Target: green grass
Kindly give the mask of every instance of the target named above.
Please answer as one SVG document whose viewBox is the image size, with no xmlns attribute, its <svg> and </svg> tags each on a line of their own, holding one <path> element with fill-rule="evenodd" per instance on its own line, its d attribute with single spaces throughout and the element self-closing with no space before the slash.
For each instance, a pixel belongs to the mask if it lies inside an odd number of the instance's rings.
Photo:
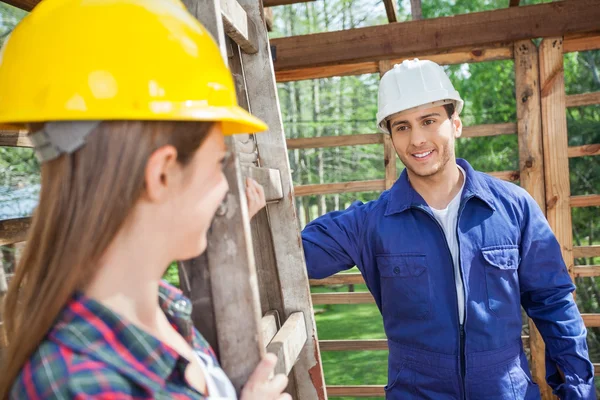
<svg viewBox="0 0 600 400">
<path fill-rule="evenodd" d="M 317 331 L 320 340 L 362 339 L 385 339 L 382 318 L 375 304 L 350 304 L 348 305 L 337 305 L 315 306 Z M 385 385 L 387 381 L 387 351 L 327 351 L 321 353 L 326 385 Z M 315 287 L 310 290 L 314 293 L 331 292 L 348 292 L 348 286 L 339 287 Z M 356 398 L 352 397 L 339 397 L 343 400 L 382 400 L 383 397 Z M 368 291 L 365 285 L 355 285 L 354 290 L 358 292 Z"/>
</svg>

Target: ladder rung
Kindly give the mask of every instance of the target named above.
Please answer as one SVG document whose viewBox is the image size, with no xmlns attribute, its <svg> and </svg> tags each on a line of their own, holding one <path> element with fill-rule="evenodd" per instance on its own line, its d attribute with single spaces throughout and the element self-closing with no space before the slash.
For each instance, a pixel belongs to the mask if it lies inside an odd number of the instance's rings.
<svg viewBox="0 0 600 400">
<path fill-rule="evenodd" d="M 261 334 L 263 343 L 266 348 L 276 335 L 280 325 L 279 318 L 277 311 L 269 311 L 262 317 L 261 322 Z"/>
<path fill-rule="evenodd" d="M 237 0 L 220 0 L 221 9 L 224 31 L 234 42 L 238 44 L 245 53 L 252 54 L 257 53 L 258 49 L 256 43 L 256 29 L 253 22 L 248 17 L 246 12 L 243 7 L 239 4 Z"/>
<path fill-rule="evenodd" d="M 307 340 L 306 326 L 303 312 L 296 312 L 291 314 L 271 342 L 267 347 L 267 352 L 273 353 L 278 356 L 278 361 L 275 369 L 275 373 L 289 374 Z"/>
<path fill-rule="evenodd" d="M 265 193 L 266 202 L 273 202 L 281 200 L 283 197 L 283 191 L 280 172 L 277 169 L 261 167 L 254 167 L 242 166 L 242 171 L 243 175 L 252 178 L 262 185 Z"/>
</svg>

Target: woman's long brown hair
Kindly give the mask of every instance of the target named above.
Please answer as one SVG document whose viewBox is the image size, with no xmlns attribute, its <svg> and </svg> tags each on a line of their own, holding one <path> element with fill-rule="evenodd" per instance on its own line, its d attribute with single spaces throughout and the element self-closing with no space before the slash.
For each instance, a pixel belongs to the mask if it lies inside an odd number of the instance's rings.
<svg viewBox="0 0 600 400">
<path fill-rule="evenodd" d="M 101 123 L 89 136 L 86 145 L 74 152 L 41 165 L 41 190 L 39 204 L 34 214 L 26 245 L 5 299 L 3 316 L 9 345 L 4 353 L 3 370 L 0 374 L 0 399 L 8 398 L 12 384 L 29 358 L 50 330 L 59 313 L 77 289 L 82 288 L 94 275 L 96 263 L 121 228 L 144 189 L 145 168 L 150 155 L 161 146 L 172 145 L 177 149 L 179 163 L 186 164 L 205 139 L 213 123 L 203 122 L 170 122 L 113 121 Z"/>
</svg>

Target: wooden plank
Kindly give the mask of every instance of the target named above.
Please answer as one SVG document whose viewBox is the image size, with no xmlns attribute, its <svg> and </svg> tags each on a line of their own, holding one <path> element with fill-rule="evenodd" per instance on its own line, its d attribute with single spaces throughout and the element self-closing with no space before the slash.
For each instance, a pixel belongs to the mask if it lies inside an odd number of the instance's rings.
<svg viewBox="0 0 600 400">
<path fill-rule="evenodd" d="M 585 207 L 600 206 L 600 195 L 596 194 L 592 195 L 588 195 L 572 196 L 571 195 L 570 202 L 571 207 Z"/>
<path fill-rule="evenodd" d="M 571 34 L 564 36 L 563 49 L 564 53 L 595 50 L 600 48 L 600 31 L 596 30 L 598 31 L 583 33 Z"/>
<path fill-rule="evenodd" d="M 319 342 L 321 351 L 373 351 L 388 350 L 387 339 L 367 339 L 365 340 L 322 340 Z"/>
<path fill-rule="evenodd" d="M 354 192 L 377 191 L 381 191 L 385 190 L 385 180 L 381 179 L 379 180 L 357 181 L 337 183 L 323 184 L 299 185 L 294 188 L 295 196 L 305 196 L 319 194 L 330 194 Z"/>
<path fill-rule="evenodd" d="M 515 7 L 519 6 L 520 2 L 520 0 L 510 0 L 509 7 Z"/>
<path fill-rule="evenodd" d="M 568 157 L 570 158 L 586 156 L 591 156 L 600 155 L 600 144 L 588 144 L 590 145 L 574 146 L 568 148 Z"/>
<path fill-rule="evenodd" d="M 265 22 L 267 29 L 268 32 L 271 32 L 273 29 L 273 18 L 274 20 L 273 13 L 273 9 L 268 7 L 267 7 L 265 8 L 264 9 L 264 14 Z"/>
<path fill-rule="evenodd" d="M 27 217 L 25 218 L 21 218 L 5 220 L 0 221 L 0 246 L 10 244 L 17 243 L 25 241 L 27 236 L 27 232 L 31 224 L 31 218 Z"/>
<path fill-rule="evenodd" d="M 575 266 L 574 269 L 574 273 L 575 277 L 596 277 L 600 276 L 600 265 L 587 265 L 583 266 Z"/>
<path fill-rule="evenodd" d="M 307 340 L 307 331 L 304 316 L 302 312 L 297 312 L 291 314 L 272 340 L 267 347 L 267 352 L 278 355 L 278 361 L 275 369 L 275 373 L 282 373 L 288 376 Z"/>
<path fill-rule="evenodd" d="M 372 134 L 359 134 L 335 136 L 327 136 L 304 138 L 287 139 L 287 146 L 288 150 L 297 149 L 303 149 L 322 148 L 348 146 L 360 145 L 379 144 L 383 143 L 384 137 L 383 133 L 374 133 Z"/>
<path fill-rule="evenodd" d="M 397 5 L 396 0 L 383 0 L 388 20 L 388 22 L 392 23 L 393 22 L 397 22 Z"/>
<path fill-rule="evenodd" d="M 28 136 L 28 130 L 26 129 L 8 125 L 0 124 L 0 146 L 21 147 L 32 147 L 32 144 Z"/>
<path fill-rule="evenodd" d="M 307 331 L 307 342 L 300 354 L 296 367 L 292 371 L 295 382 L 294 395 L 301 400 L 327 399 L 310 294 L 310 290 L 302 246 L 300 231 L 296 217 L 292 181 L 284 131 L 280 113 L 269 40 L 262 17 L 262 6 L 257 0 L 239 0 L 257 29 L 258 54 L 254 55 L 241 54 L 250 102 L 250 108 L 253 114 L 266 122 L 269 127 L 267 132 L 255 135 L 260 156 L 260 166 L 279 170 L 281 175 L 283 195 L 282 201 L 266 205 L 273 239 L 274 256 L 277 262 L 278 274 L 283 306 L 282 318 L 288 318 L 294 312 L 303 312 Z"/>
<path fill-rule="evenodd" d="M 243 51 L 249 54 L 253 54 L 257 52 L 256 41 L 256 30 L 252 22 L 248 20 L 246 12 L 236 0 L 220 0 L 221 12 L 224 31 L 231 39 L 235 41 Z"/>
<path fill-rule="evenodd" d="M 598 21 L 600 17 L 600 10 L 597 6 L 597 0 L 577 0 L 510 8 L 394 24 L 366 27 L 349 30 L 273 39 L 270 44 L 276 49 L 275 68 L 281 70 L 330 65 L 425 55 L 438 54 L 452 50 L 459 50 L 495 43 L 505 43 L 535 37 L 550 37 L 574 33 L 598 30 Z"/>
<path fill-rule="evenodd" d="M 348 292 L 344 293 L 313 293 L 312 298 L 313 304 L 317 305 L 328 304 L 362 304 L 375 303 L 373 296 L 368 292 Z"/>
<path fill-rule="evenodd" d="M 595 245 L 591 246 L 577 246 L 573 247 L 573 257 L 576 258 L 583 258 L 600 257 L 600 245 Z"/>
<path fill-rule="evenodd" d="M 13 6 L 27 11 L 31 11 L 39 2 L 41 0 L 3 0 L 4 3 L 8 4 Z"/>
<path fill-rule="evenodd" d="M 364 279 L 361 273 L 340 273 L 327 278 L 321 279 L 310 279 L 310 286 L 316 286 L 338 285 L 361 284 L 365 284 Z"/>
<path fill-rule="evenodd" d="M 570 185 L 568 155 L 568 145 L 563 61 L 562 38 L 556 37 L 554 38 L 547 38 L 542 41 L 539 48 L 540 82 L 543 135 L 544 159 L 553 161 L 544 163 L 545 174 L 546 204 L 547 219 L 561 246 L 562 254 L 570 275 L 573 279 L 573 246 L 570 198 Z"/>
<path fill-rule="evenodd" d="M 311 2 L 316 0 L 263 0 L 263 5 L 265 8 L 268 7 L 280 6 L 285 5 L 289 5 L 293 4 Z"/>
<path fill-rule="evenodd" d="M 593 364 L 595 372 L 595 376 L 600 376 L 600 363 L 597 363 Z"/>
<path fill-rule="evenodd" d="M 270 311 L 263 316 L 261 320 L 261 330 L 262 342 L 266 347 L 271 342 L 279 330 L 280 324 L 279 316 L 277 311 Z"/>
<path fill-rule="evenodd" d="M 397 155 L 390 134 L 383 134 L 384 155 L 385 181 L 385 188 L 386 190 L 391 188 L 397 179 L 398 175 L 396 164 L 396 159 Z M 393 68 L 393 63 L 389 60 L 383 60 L 378 63 L 380 77 Z M 395 2 L 397 0 L 391 0 Z"/>
<path fill-rule="evenodd" d="M 270 168 L 247 166 L 249 167 L 242 167 L 243 176 L 249 177 L 257 181 L 261 186 L 262 184 L 265 194 L 266 202 L 278 201 L 282 199 L 283 193 L 280 174 L 278 170 Z"/>
<path fill-rule="evenodd" d="M 411 12 L 412 20 L 418 20 L 422 19 L 422 15 L 421 0 L 411 0 Z"/>
<path fill-rule="evenodd" d="M 518 181 L 520 177 L 520 172 L 518 171 L 500 171 L 496 172 L 488 172 L 488 174 L 499 179 L 507 181 L 512 182 Z"/>
<path fill-rule="evenodd" d="M 306 67 L 280 71 L 276 69 L 276 78 L 278 82 L 296 81 L 300 80 L 309 79 L 325 78 L 336 76 L 348 76 L 374 73 L 378 72 L 378 61 L 368 61 L 366 62 L 353 63 L 316 67 Z M 489 61 L 512 59 L 512 46 L 508 48 L 505 44 L 474 48 L 466 50 L 435 55 L 428 55 L 418 56 L 418 58 L 425 58 L 435 62 L 441 65 L 445 65 Z M 392 64 L 400 63 L 410 57 L 391 59 Z"/>
<path fill-rule="evenodd" d="M 343 386 L 336 386 L 328 385 L 327 390 L 329 397 L 385 397 L 384 385 L 365 385 Z"/>
<path fill-rule="evenodd" d="M 586 314 L 582 314 L 582 317 L 586 327 L 600 327 L 600 313 L 590 313 Z"/>
<path fill-rule="evenodd" d="M 566 96 L 566 107 L 575 107 L 582 106 L 595 105 L 600 104 L 600 91 L 596 91 L 598 92 L 593 92 Z"/>
<path fill-rule="evenodd" d="M 500 123 L 496 124 L 486 124 L 471 126 L 466 126 L 463 130 L 461 137 L 481 137 L 503 135 L 512 134 L 516 134 L 518 128 L 517 123 Z"/>
<path fill-rule="evenodd" d="M 520 184 L 534 199 L 545 214 L 545 196 L 542 135 L 538 51 L 536 45 L 530 40 L 514 42 L 515 68 L 515 82 L 518 124 L 517 122 L 519 157 Z M 552 390 L 545 381 L 545 345 L 540 333 L 532 320 L 528 319 L 530 334 L 530 343 L 532 361 L 531 366 L 533 378 L 540 387 L 544 398 L 551 398 Z"/>
</svg>

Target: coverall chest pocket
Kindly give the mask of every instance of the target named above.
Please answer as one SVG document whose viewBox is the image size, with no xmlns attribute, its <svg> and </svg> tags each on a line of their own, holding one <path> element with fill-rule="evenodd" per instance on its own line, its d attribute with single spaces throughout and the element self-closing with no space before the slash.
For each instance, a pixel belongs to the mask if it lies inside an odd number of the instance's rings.
<svg viewBox="0 0 600 400">
<path fill-rule="evenodd" d="M 517 246 L 494 246 L 481 249 L 485 271 L 488 305 L 489 310 L 498 317 L 513 317 L 520 314 L 520 293 L 518 277 L 519 254 L 519 250 Z"/>
<path fill-rule="evenodd" d="M 427 319 L 431 311 L 431 300 L 429 276 L 425 255 L 415 254 L 383 254 L 376 257 L 381 280 L 382 300 L 382 312 L 385 317 L 387 315 L 410 319 Z"/>
</svg>

